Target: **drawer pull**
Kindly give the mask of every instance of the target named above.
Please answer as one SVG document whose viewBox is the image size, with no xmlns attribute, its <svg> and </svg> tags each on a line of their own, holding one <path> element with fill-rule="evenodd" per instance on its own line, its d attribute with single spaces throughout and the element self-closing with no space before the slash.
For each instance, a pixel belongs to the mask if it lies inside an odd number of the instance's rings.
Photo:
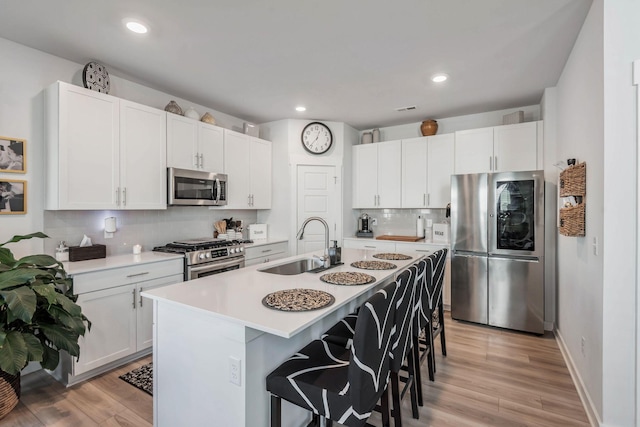
<svg viewBox="0 0 640 427">
<path fill-rule="evenodd" d="M 272 249 L 266 249 L 261 251 L 263 252 L 261 253 L 267 253 L 272 251 Z"/>
<path fill-rule="evenodd" d="M 142 307 L 143 305 L 143 296 L 140 294 L 143 292 L 143 288 L 140 288 L 139 293 L 140 298 L 139 299 L 139 307 Z"/>
<path fill-rule="evenodd" d="M 364 247 L 367 248 L 374 248 L 375 250 L 376 246 L 365 245 Z"/>
<path fill-rule="evenodd" d="M 136 291 L 134 288 L 132 292 L 133 297 L 132 306 L 134 310 L 136 307 Z"/>
<path fill-rule="evenodd" d="M 129 278 L 141 276 L 149 274 L 149 272 L 144 272 L 140 273 L 128 275 L 125 277 Z"/>
</svg>

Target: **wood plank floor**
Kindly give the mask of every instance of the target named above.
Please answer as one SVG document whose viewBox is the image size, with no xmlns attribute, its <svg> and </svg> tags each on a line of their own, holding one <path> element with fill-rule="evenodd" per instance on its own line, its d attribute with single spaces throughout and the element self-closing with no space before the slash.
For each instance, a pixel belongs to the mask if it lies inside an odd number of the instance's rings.
<svg viewBox="0 0 640 427">
<path fill-rule="evenodd" d="M 437 367 L 435 382 L 429 382 L 425 362 L 422 367 L 425 402 L 418 421 L 411 418 L 410 403 L 407 395 L 403 403 L 403 423 L 406 427 L 445 426 L 564 426 L 589 426 L 588 420 L 552 333 L 548 333 L 541 337 L 454 321 L 446 314 L 447 358 L 441 355 L 439 341 L 436 345 Z M 63 426 L 152 427 L 152 397 L 119 379 L 118 376 L 151 361 L 150 356 L 67 389 L 43 372 L 30 373 L 22 379 L 22 398 L 16 409 L 0 422 L 1 426 Z M 371 419 L 372 424 L 380 425 L 378 415 L 374 414 Z"/>
</svg>

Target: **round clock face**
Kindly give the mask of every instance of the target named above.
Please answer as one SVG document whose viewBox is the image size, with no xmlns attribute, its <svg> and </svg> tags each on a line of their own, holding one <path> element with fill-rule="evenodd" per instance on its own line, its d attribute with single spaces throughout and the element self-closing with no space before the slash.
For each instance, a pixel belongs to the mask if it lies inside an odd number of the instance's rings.
<svg viewBox="0 0 640 427">
<path fill-rule="evenodd" d="M 103 93 L 108 94 L 110 89 L 110 79 L 107 71 L 104 65 L 94 62 L 88 62 L 84 68 L 83 73 L 83 83 L 86 88 Z"/>
<path fill-rule="evenodd" d="M 301 137 L 303 147 L 312 154 L 322 154 L 327 152 L 331 147 L 333 138 L 330 129 L 325 124 L 318 122 L 313 122 L 304 127 Z"/>
</svg>

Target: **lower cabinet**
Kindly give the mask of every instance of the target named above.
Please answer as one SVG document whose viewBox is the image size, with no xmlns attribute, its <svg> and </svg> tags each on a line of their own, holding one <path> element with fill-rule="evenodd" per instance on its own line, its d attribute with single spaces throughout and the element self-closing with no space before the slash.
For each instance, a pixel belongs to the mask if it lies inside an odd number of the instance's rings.
<svg viewBox="0 0 640 427">
<path fill-rule="evenodd" d="M 383 241 L 373 239 L 369 240 L 352 239 L 345 238 L 343 244 L 345 248 L 352 249 L 358 249 L 373 250 L 389 252 L 395 252 L 396 248 L 395 242 Z"/>
<path fill-rule="evenodd" d="M 282 258 L 285 258 L 288 254 L 288 242 L 281 242 L 249 247 L 245 248 L 245 266 L 249 266 L 268 262 Z"/>
<path fill-rule="evenodd" d="M 79 294 L 77 302 L 85 315 L 91 322 L 91 330 L 79 339 L 80 355 L 78 359 L 67 357 L 63 358 L 61 364 L 54 374 L 62 382 L 69 385 L 83 380 L 117 366 L 119 361 L 126 363 L 130 360 L 129 356 L 149 351 L 152 345 L 153 306 L 151 300 L 140 296 L 143 291 L 184 281 L 182 260 L 176 259 L 166 261 L 74 275 L 74 291 Z"/>
</svg>

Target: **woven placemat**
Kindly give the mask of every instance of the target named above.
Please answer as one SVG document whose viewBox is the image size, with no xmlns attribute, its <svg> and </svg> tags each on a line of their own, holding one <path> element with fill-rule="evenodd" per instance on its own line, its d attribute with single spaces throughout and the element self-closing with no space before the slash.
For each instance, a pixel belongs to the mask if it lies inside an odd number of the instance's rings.
<svg viewBox="0 0 640 427">
<path fill-rule="evenodd" d="M 374 254 L 373 257 L 375 258 L 387 260 L 407 260 L 413 258 L 407 255 L 396 253 L 380 253 L 378 254 Z"/>
<path fill-rule="evenodd" d="M 371 270 L 386 270 L 398 268 L 395 264 L 389 262 L 383 261 L 369 261 L 365 260 L 363 261 L 358 261 L 351 263 L 352 267 Z"/>
<path fill-rule="evenodd" d="M 335 298 L 330 294 L 323 291 L 311 289 L 303 289 L 297 288 L 295 289 L 290 289 L 277 291 L 269 294 L 263 298 L 262 303 L 267 307 L 275 310 L 296 312 L 301 311 L 307 311 L 319 309 L 329 306 L 335 302 Z"/>
<path fill-rule="evenodd" d="M 335 272 L 326 274 L 320 277 L 320 281 L 321 280 L 327 283 L 338 285 L 362 285 L 372 283 L 376 280 L 375 277 L 369 275 L 364 273 L 356 272 Z"/>
</svg>

